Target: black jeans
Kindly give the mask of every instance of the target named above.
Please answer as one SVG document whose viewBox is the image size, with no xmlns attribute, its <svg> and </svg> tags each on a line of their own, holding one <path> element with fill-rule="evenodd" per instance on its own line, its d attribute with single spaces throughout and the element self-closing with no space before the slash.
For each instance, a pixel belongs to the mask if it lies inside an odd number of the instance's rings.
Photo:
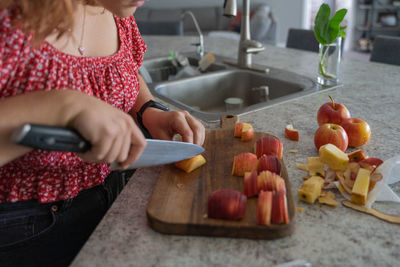
<svg viewBox="0 0 400 267">
<path fill-rule="evenodd" d="M 79 251 L 134 172 L 129 172 L 113 172 L 105 179 L 104 183 L 93 188 L 81 191 L 76 198 L 45 204 L 39 204 L 36 200 L 13 203 L 0 203 L 0 266 L 68 266 Z"/>
</svg>

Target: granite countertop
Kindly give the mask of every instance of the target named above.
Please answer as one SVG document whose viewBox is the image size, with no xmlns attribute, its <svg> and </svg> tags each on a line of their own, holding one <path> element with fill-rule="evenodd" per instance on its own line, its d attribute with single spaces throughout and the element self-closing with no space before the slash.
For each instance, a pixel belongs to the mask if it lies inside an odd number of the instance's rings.
<svg viewBox="0 0 400 267">
<path fill-rule="evenodd" d="M 333 96 L 336 101 L 347 106 L 353 117 L 362 118 L 370 124 L 372 131 L 371 140 L 363 148 L 367 155 L 387 159 L 399 154 L 400 134 L 400 67 L 391 65 L 353 61 L 344 58 L 341 65 L 341 80 L 343 86 L 333 90 L 304 97 L 239 117 L 240 121 L 252 123 L 256 131 L 268 132 L 283 140 L 285 161 L 297 206 L 305 208 L 304 212 L 297 212 L 295 232 L 290 236 L 275 240 L 258 240 L 166 235 L 154 231 L 147 224 L 146 207 L 162 167 L 145 168 L 137 170 L 126 187 L 105 216 L 72 264 L 72 266 L 264 266 L 271 266 L 298 259 L 308 260 L 313 266 L 398 266 L 400 258 L 400 226 L 384 222 L 374 217 L 339 206 L 335 208 L 319 204 L 309 205 L 297 201 L 296 191 L 301 185 L 304 173 L 296 167 L 295 162 L 306 162 L 306 157 L 318 155 L 313 143 L 313 135 L 317 128 L 316 115 L 318 107 L 328 101 L 328 94 Z M 312 78 L 316 78 L 317 62 L 317 53 L 267 46 L 265 51 L 252 57 L 255 63 L 293 71 Z M 144 36 L 148 45 L 147 58 L 167 55 L 169 49 L 184 52 L 195 50 L 189 45 L 197 38 L 187 37 Z M 223 56 L 236 58 L 237 44 L 230 40 L 205 38 L 206 51 Z M 284 126 L 292 122 L 300 132 L 300 142 L 294 142 L 284 138 Z M 392 203 L 375 203 L 374 207 L 385 212 L 400 214 L 400 205 Z M 395 192 L 400 195 L 400 182 L 392 186 Z M 293 154 L 289 153 L 289 149 L 297 149 L 299 153 Z M 212 128 L 217 126 L 207 123 L 206 128 Z M 338 200 L 343 199 L 336 193 Z"/>
</svg>

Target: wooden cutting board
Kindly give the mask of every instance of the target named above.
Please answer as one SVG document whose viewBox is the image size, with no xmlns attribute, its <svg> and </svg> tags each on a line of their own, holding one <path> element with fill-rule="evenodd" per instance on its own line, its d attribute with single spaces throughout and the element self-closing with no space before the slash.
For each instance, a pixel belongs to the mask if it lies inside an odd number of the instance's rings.
<svg viewBox="0 0 400 267">
<path fill-rule="evenodd" d="M 234 128 L 238 116 L 228 115 L 221 119 L 221 129 L 207 131 L 204 145 L 205 151 L 203 155 L 208 163 L 188 174 L 172 165 L 164 165 L 147 207 L 148 224 L 156 231 L 167 234 L 196 235 L 262 239 L 274 239 L 289 235 L 294 231 L 295 219 L 295 206 L 286 168 L 283 160 L 281 175 L 286 181 L 288 208 L 290 223 L 285 225 L 260 226 L 256 224 L 257 208 L 257 197 L 248 198 L 245 217 L 238 221 L 232 221 L 210 218 L 206 218 L 208 197 L 214 190 L 226 188 L 233 189 L 243 192 L 244 178 L 231 175 L 234 156 L 246 152 L 254 152 L 254 144 L 259 138 L 270 135 L 266 133 L 255 132 L 252 142 L 241 142 L 239 138 L 233 138 Z"/>
</svg>

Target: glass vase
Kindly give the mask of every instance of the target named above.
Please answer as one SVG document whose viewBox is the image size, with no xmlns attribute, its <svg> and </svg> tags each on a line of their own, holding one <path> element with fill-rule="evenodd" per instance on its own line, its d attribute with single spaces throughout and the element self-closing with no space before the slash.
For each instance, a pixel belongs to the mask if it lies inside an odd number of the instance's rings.
<svg viewBox="0 0 400 267">
<path fill-rule="evenodd" d="M 333 43 L 326 45 L 319 45 L 318 72 L 318 83 L 322 85 L 335 85 L 339 83 L 339 73 L 341 57 L 341 52 L 342 38 L 338 37 Z"/>
</svg>

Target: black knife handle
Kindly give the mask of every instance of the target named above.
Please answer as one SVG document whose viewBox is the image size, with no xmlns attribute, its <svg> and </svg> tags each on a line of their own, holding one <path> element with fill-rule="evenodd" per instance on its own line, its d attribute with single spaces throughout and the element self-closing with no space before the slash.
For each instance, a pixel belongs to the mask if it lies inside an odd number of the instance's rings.
<svg viewBox="0 0 400 267">
<path fill-rule="evenodd" d="M 38 149 L 53 151 L 57 151 L 72 152 L 82 153 L 87 151 L 91 149 L 91 144 L 78 133 L 74 130 L 69 129 L 60 127 L 51 126 L 35 124 L 25 124 L 22 126 L 13 133 L 13 139 L 14 143 Z"/>
</svg>

